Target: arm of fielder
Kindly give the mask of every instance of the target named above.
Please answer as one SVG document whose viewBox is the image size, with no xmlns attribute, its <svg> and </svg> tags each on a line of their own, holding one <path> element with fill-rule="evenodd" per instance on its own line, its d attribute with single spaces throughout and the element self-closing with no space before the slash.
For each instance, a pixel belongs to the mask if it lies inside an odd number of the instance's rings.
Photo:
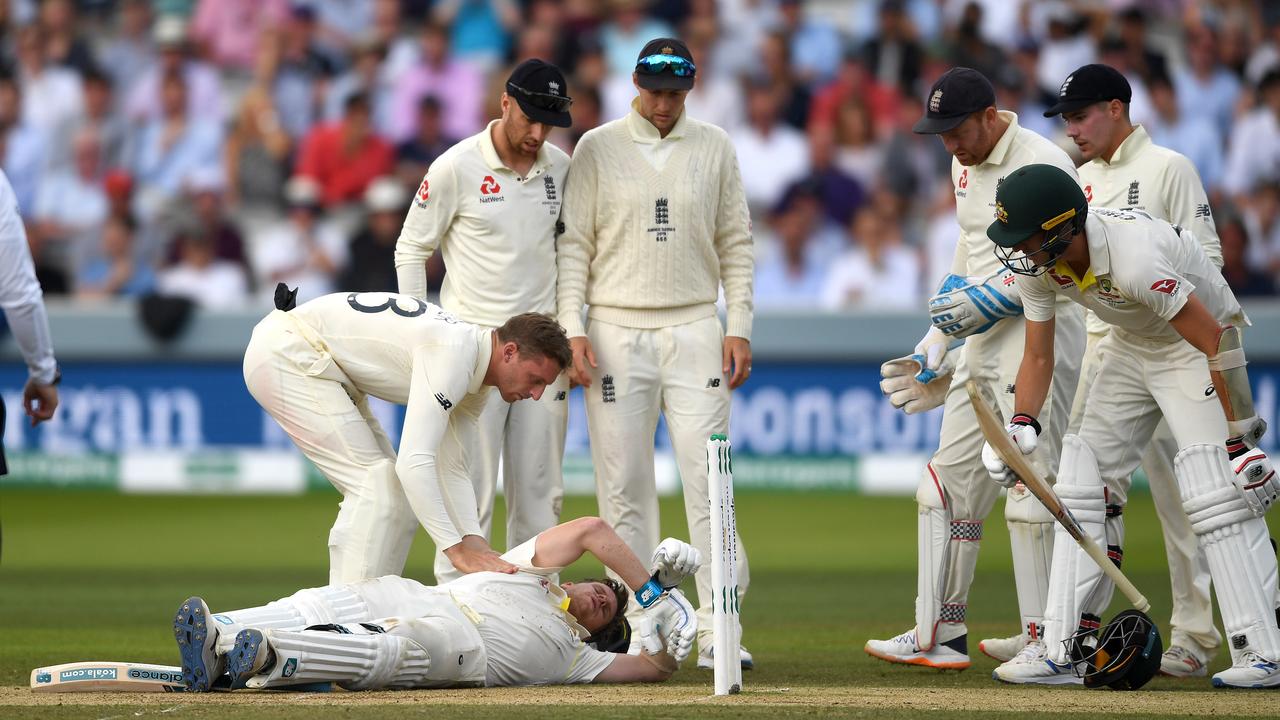
<svg viewBox="0 0 1280 720">
<path fill-rule="evenodd" d="M 1003 425 L 990 406 L 982 397 L 975 382 L 971 380 L 966 382 L 966 389 L 968 393 L 984 437 L 1005 463 L 1040 501 L 1139 611 L 1147 612 L 1150 606 L 1146 599 L 1088 534 L 1084 532 L 1044 479 L 1039 476 L 1024 455 L 1014 446 Z"/>
</svg>

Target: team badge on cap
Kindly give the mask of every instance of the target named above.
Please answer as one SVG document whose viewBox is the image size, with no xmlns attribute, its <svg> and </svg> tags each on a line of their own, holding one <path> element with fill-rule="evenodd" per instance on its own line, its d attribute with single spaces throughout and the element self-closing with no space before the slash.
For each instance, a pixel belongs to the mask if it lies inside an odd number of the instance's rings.
<svg viewBox="0 0 1280 720">
<path fill-rule="evenodd" d="M 1008 224 L 1008 213 L 1004 206 L 1001 202 L 997 201 L 996 206 L 995 215 L 998 220 L 1004 224 Z"/>
<path fill-rule="evenodd" d="M 939 112 L 941 104 L 941 100 L 944 92 L 939 88 L 932 95 L 929 102 L 929 109 L 934 112 Z"/>
</svg>

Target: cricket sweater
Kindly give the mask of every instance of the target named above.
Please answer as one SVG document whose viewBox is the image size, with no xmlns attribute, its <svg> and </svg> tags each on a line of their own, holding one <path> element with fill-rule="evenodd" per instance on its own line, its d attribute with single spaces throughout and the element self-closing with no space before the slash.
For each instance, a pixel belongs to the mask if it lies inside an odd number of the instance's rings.
<svg viewBox="0 0 1280 720">
<path fill-rule="evenodd" d="M 666 138 L 657 138 L 657 130 L 636 112 L 634 102 L 631 114 L 587 132 L 577 146 L 571 162 L 563 213 L 565 232 L 557 240 L 557 305 L 559 320 L 571 337 L 586 335 L 581 313 L 585 302 L 590 317 L 626 327 L 650 329 L 686 323 L 714 315 L 721 284 L 727 307 L 727 335 L 750 339 L 753 311 L 752 295 L 754 255 L 748 212 L 734 148 L 724 130 L 682 115 Z"/>
</svg>

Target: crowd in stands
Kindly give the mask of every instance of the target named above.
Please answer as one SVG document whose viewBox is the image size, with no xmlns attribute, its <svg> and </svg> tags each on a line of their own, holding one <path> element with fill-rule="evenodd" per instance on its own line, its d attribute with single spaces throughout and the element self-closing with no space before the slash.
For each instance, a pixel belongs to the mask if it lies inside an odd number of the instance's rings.
<svg viewBox="0 0 1280 720">
<path fill-rule="evenodd" d="M 1021 123 L 1074 151 L 1059 120 L 1040 115 L 1069 73 L 1086 62 L 1105 62 L 1123 71 L 1134 89 L 1130 115 L 1158 142 L 1190 157 L 1209 191 L 1232 285 L 1241 296 L 1274 295 L 1280 278 L 1280 3 L 1255 0 L 443 0 L 0 0 L 0 158 L 17 196 L 45 294 L 90 299 L 159 293 L 186 296 L 205 308 L 268 307 L 277 281 L 301 287 L 299 301 L 335 290 L 395 290 L 394 245 L 412 193 L 435 157 L 497 116 L 504 81 L 514 64 L 534 56 L 557 63 L 570 79 L 573 125 L 550 138 L 569 153 L 584 132 L 629 110 L 633 61 L 646 40 L 674 33 L 688 42 L 699 70 L 686 112 L 727 129 L 734 142 L 755 227 L 757 309 L 920 308 L 950 266 L 956 226 L 948 157 L 937 138 L 911 133 L 931 81 L 953 65 L 973 66 L 994 81 L 1000 107 L 1017 112 Z M 436 257 L 429 273 L 435 287 L 446 270 Z"/>
</svg>

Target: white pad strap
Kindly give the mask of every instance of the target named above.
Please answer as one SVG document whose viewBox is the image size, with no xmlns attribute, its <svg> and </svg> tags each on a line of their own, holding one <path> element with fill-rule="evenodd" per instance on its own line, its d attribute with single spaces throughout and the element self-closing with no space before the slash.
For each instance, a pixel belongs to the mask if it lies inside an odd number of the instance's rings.
<svg viewBox="0 0 1280 720">
<path fill-rule="evenodd" d="M 1042 503 L 1020 484 L 1009 490 L 1006 499 L 1005 512 L 1013 560 L 1014 576 L 1023 631 L 1031 640 L 1042 636 L 1054 542 L 1054 518 Z"/>
<path fill-rule="evenodd" d="M 1247 362 L 1244 350 L 1240 347 L 1229 350 L 1220 350 L 1215 355 L 1208 358 L 1208 365 L 1210 370 L 1221 372 L 1222 371 L 1246 366 Z"/>
<path fill-rule="evenodd" d="M 1232 474 L 1225 449 L 1220 445 L 1198 444 L 1182 449 L 1175 458 L 1174 466 L 1184 507 L 1206 556 L 1233 657 L 1250 650 L 1271 661 L 1280 660 L 1280 635 L 1274 606 L 1277 584 L 1277 567 L 1265 521 L 1255 516 L 1232 482 Z"/>
<path fill-rule="evenodd" d="M 353 623 L 369 617 L 367 604 L 348 584 L 299 590 L 291 596 L 272 602 L 265 606 L 214 614 L 213 618 L 218 625 L 219 633 L 217 651 L 226 653 L 234 645 L 236 633 L 248 627 L 264 630 L 301 630 L 312 625 Z"/>
</svg>

